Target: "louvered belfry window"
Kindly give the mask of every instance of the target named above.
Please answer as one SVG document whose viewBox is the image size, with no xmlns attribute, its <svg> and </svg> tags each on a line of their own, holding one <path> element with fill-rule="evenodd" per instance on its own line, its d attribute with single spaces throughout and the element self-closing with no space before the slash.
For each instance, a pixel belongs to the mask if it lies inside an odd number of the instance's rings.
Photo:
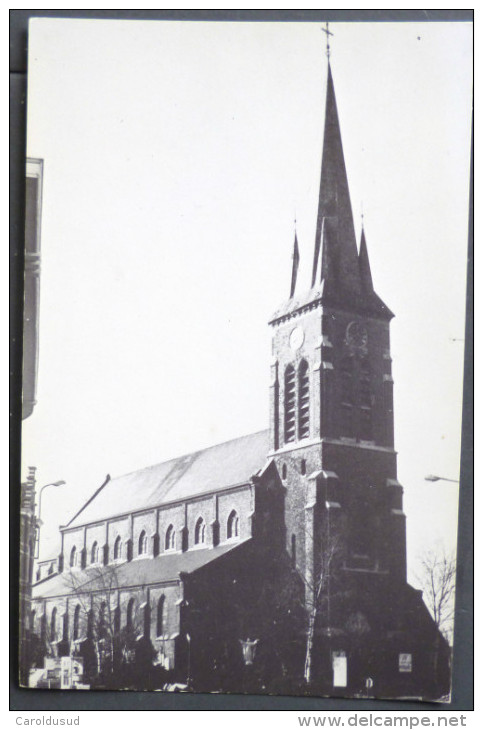
<svg viewBox="0 0 483 730">
<path fill-rule="evenodd" d="M 354 366 L 353 361 L 349 358 L 345 358 L 341 364 L 341 437 L 354 438 L 353 409 L 353 370 Z"/>
<path fill-rule="evenodd" d="M 298 430 L 299 439 L 307 438 L 310 434 L 310 410 L 309 387 L 309 372 L 308 363 L 304 360 L 302 360 L 299 366 L 298 373 Z"/>
<path fill-rule="evenodd" d="M 295 370 L 290 364 L 285 371 L 284 388 L 284 436 L 286 444 L 295 440 Z"/>
</svg>

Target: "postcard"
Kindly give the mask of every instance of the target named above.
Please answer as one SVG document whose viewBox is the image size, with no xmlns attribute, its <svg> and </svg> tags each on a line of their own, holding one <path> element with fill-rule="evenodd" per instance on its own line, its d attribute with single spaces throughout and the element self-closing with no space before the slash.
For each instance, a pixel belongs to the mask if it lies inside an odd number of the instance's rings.
<svg viewBox="0 0 483 730">
<path fill-rule="evenodd" d="M 461 435 L 472 100 L 472 23 L 423 23 L 203 22 L 35 19 L 29 30 L 24 393 L 20 682 L 28 688 L 150 690 L 450 701 Z"/>
</svg>

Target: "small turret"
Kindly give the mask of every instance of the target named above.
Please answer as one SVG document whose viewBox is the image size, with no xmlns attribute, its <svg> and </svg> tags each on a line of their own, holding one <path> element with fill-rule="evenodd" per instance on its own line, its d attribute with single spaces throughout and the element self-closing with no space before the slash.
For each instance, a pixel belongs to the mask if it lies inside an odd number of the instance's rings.
<svg viewBox="0 0 483 730">
<path fill-rule="evenodd" d="M 362 226 L 360 247 L 359 254 L 359 267 L 362 290 L 364 294 L 370 294 L 374 293 L 372 278 L 364 229 Z"/>
<path fill-rule="evenodd" d="M 292 272 L 290 294 L 290 298 L 293 298 L 295 291 L 297 279 L 298 270 L 300 258 L 297 237 L 297 235 L 295 231 L 293 254 L 292 259 Z"/>
</svg>

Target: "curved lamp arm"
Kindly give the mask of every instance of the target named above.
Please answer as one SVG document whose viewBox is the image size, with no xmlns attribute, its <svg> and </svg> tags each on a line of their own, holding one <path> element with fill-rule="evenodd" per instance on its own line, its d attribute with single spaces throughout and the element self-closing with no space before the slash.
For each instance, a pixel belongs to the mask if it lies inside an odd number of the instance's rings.
<svg viewBox="0 0 483 730">
<path fill-rule="evenodd" d="M 459 484 L 459 480 L 452 479 L 439 476 L 430 474 L 426 476 L 423 478 L 427 481 L 433 482 L 440 481 L 445 481 Z"/>
<path fill-rule="evenodd" d="M 40 545 L 40 529 L 42 524 L 41 517 L 41 506 L 42 494 L 44 489 L 50 486 L 54 486 L 56 487 L 65 485 L 67 483 L 63 480 L 58 480 L 58 481 L 46 484 L 41 487 L 39 493 L 39 506 L 37 520 L 36 548 L 34 556 L 35 559 L 38 559 L 39 555 Z"/>
</svg>

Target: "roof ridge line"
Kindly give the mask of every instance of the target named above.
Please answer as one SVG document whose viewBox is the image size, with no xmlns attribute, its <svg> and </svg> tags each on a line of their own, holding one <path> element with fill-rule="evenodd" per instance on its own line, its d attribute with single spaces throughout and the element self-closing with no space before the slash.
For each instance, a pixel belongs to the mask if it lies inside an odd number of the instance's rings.
<svg viewBox="0 0 483 730">
<path fill-rule="evenodd" d="M 107 474 L 105 480 L 101 485 L 82 506 L 76 513 L 69 521 L 64 527 L 68 527 L 84 510 L 97 496 L 101 491 L 111 480 L 110 474 Z"/>
</svg>

